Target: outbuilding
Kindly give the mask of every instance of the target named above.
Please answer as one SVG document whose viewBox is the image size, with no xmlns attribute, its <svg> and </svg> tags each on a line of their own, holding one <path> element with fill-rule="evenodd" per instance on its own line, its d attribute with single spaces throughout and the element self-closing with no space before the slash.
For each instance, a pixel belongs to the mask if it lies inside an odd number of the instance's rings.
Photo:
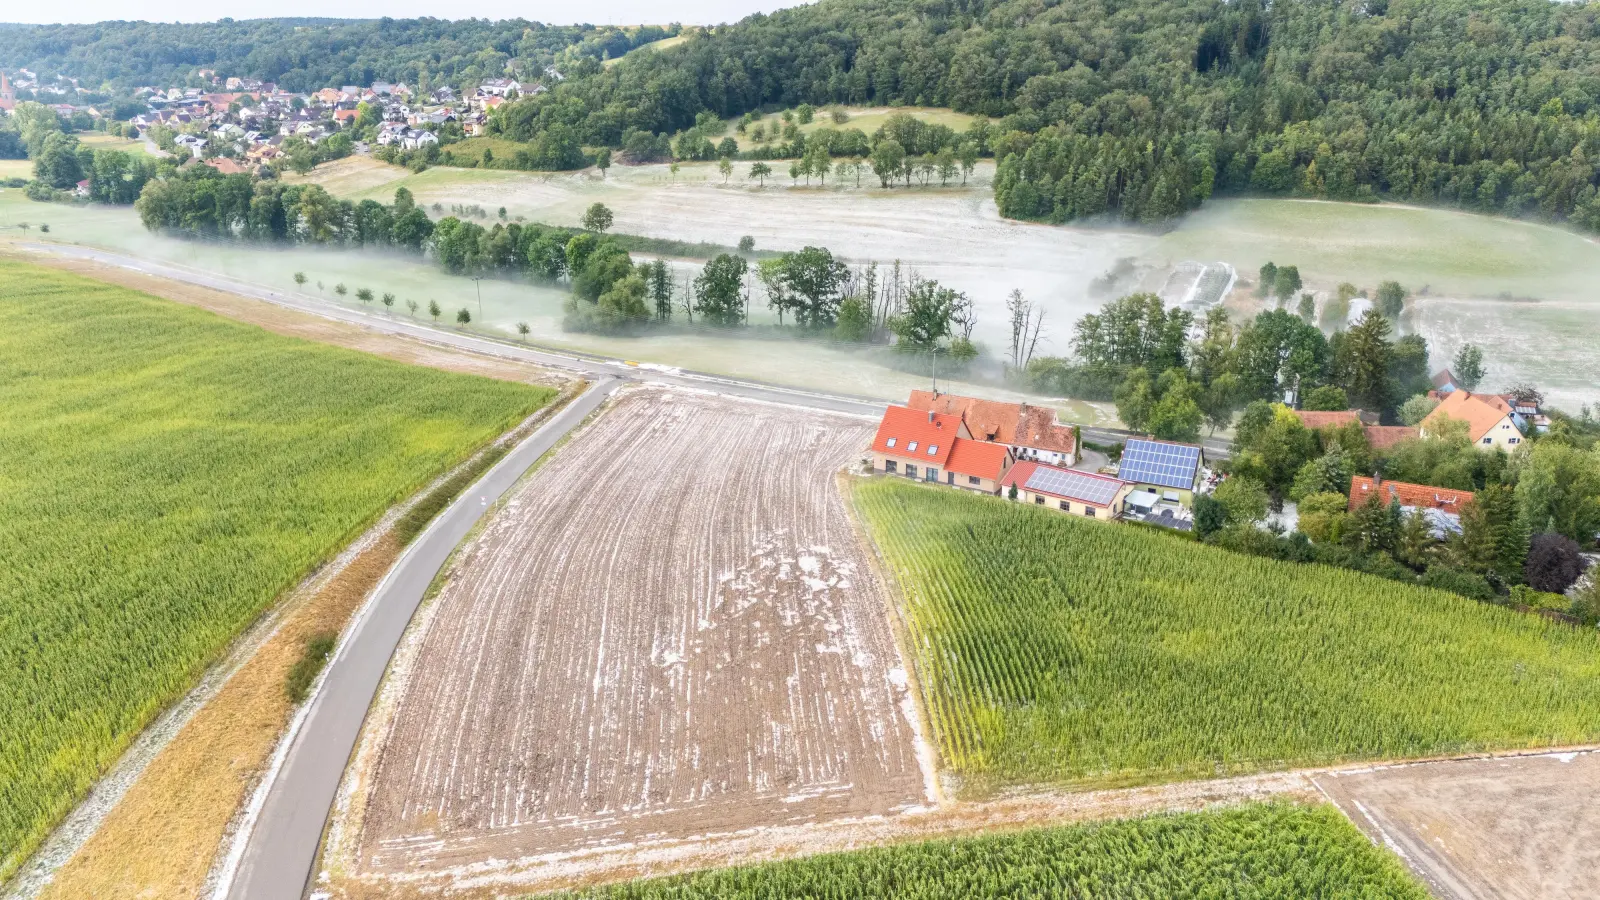
<svg viewBox="0 0 1600 900">
<path fill-rule="evenodd" d="M 1003 480 L 1002 489 L 1008 497 L 1013 486 L 1017 489 L 1017 500 L 1089 518 L 1111 519 L 1120 515 L 1133 485 L 1116 478 L 1024 460 L 1016 463 Z"/>
</svg>

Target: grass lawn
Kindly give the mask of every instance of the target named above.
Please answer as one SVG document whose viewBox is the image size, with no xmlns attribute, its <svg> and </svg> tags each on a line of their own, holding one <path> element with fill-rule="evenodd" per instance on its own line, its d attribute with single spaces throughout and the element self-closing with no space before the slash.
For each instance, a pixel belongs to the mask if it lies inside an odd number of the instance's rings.
<svg viewBox="0 0 1600 900">
<path fill-rule="evenodd" d="M 1477 750 L 1592 743 L 1600 736 L 1600 634 L 1450 595 L 1342 570 L 1246 557 L 1133 526 L 1088 521 L 1003 500 L 889 479 L 856 482 L 854 499 L 902 591 L 920 679 L 943 763 L 975 792 L 1011 784 L 1046 782 L 1111 785 L 1202 777 L 1351 759 L 1405 758 Z"/>
<path fill-rule="evenodd" d="M 76 135 L 81 145 L 98 150 L 115 150 L 127 152 L 137 151 L 142 154 L 146 151 L 145 144 L 141 141 L 107 134 L 100 132 L 81 132 Z"/>
<path fill-rule="evenodd" d="M 654 52 L 683 44 L 691 37 L 692 33 L 687 31 L 677 35 L 639 46 L 630 50 L 621 57 L 605 60 L 602 64 L 606 67 L 611 67 L 624 58 L 637 54 Z"/>
<path fill-rule="evenodd" d="M 484 150 L 491 150 L 494 160 L 509 160 L 514 159 L 518 151 L 528 149 L 528 144 L 497 137 L 470 137 L 442 149 L 451 154 L 458 160 L 481 160 Z M 440 165 L 449 165 L 442 161 Z"/>
<path fill-rule="evenodd" d="M 17 160 L 9 159 L 0 159 L 0 179 L 18 178 L 29 179 L 33 178 L 33 163 L 26 159 Z"/>
<path fill-rule="evenodd" d="M 912 107 L 843 107 L 849 119 L 842 124 L 834 123 L 829 113 L 830 107 L 818 107 L 812 122 L 798 127 L 801 134 L 808 134 L 820 128 L 847 129 L 859 129 L 870 137 L 893 114 L 904 113 L 931 124 L 943 124 L 958 132 L 964 131 L 977 116 L 942 108 Z M 762 124 L 769 136 L 781 132 L 783 124 L 781 112 L 764 115 L 749 127 L 753 129 L 756 124 Z M 733 129 L 739 119 L 729 119 L 726 136 L 734 136 L 741 151 L 750 150 L 759 146 L 748 134 L 740 135 Z M 713 144 L 721 140 L 721 135 L 713 139 Z M 769 145 L 775 142 L 769 139 Z"/>
<path fill-rule="evenodd" d="M 662 900 L 816 898 L 843 900 L 986 900 L 993 898 L 1229 898 L 1236 900 L 1292 898 L 1383 898 L 1425 900 L 1429 893 L 1409 875 L 1396 857 L 1375 846 L 1331 806 L 1261 805 L 899 845 L 621 884 L 558 897 L 600 900 Z"/>
<path fill-rule="evenodd" d="M 183 692 L 229 642 L 281 594 L 379 517 L 386 508 L 553 398 L 548 389 L 440 372 L 287 338 L 204 312 L 62 272 L 0 259 L 0 558 L 8 561 L 0 580 L 0 859 L 0 879 L 8 875 L 152 717 Z"/>
</svg>

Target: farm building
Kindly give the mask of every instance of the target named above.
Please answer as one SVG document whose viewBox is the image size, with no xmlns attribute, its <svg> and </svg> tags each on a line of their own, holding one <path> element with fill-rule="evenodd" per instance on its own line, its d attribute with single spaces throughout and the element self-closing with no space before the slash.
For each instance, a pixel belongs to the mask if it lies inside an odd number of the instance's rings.
<svg viewBox="0 0 1600 900">
<path fill-rule="evenodd" d="M 1010 450 L 1004 445 L 977 440 L 960 416 L 891 405 L 885 412 L 872 446 L 873 469 L 877 472 L 950 485 L 991 494 L 998 493 L 1002 480 L 1014 461 Z"/>
<path fill-rule="evenodd" d="M 1006 445 L 1017 460 L 1033 460 L 1059 466 L 1072 466 L 1077 460 L 1077 443 L 1073 427 L 1059 423 L 1053 410 L 1027 404 L 994 401 L 921 390 L 912 392 L 907 406 L 913 410 L 957 416 L 963 419 L 971 433 L 977 439 Z"/>
<path fill-rule="evenodd" d="M 1357 476 L 1352 479 L 1348 510 L 1353 511 L 1376 496 L 1381 503 L 1398 502 L 1403 511 L 1422 510 L 1429 520 L 1434 536 L 1442 538 L 1461 531 L 1460 514 L 1463 507 L 1472 501 L 1474 493 L 1403 482 L 1385 481 L 1364 476 Z"/>
<path fill-rule="evenodd" d="M 1199 446 L 1148 439 L 1130 439 L 1125 443 L 1119 466 L 1117 477 L 1133 486 L 1127 502 L 1139 509 L 1158 513 L 1162 507 L 1188 509 L 1192 504 L 1194 495 L 1200 484 L 1203 454 Z"/>
<path fill-rule="evenodd" d="M 1441 396 L 1448 395 L 1457 389 L 1457 378 L 1447 367 L 1434 374 L 1431 379 L 1434 390 Z"/>
<path fill-rule="evenodd" d="M 1024 460 L 1016 463 L 1002 481 L 1001 486 L 1008 496 L 1010 488 L 1016 487 L 1018 500 L 1090 518 L 1112 519 L 1120 515 L 1132 485 L 1116 478 Z"/>
<path fill-rule="evenodd" d="M 1420 433 L 1425 437 L 1443 432 L 1445 420 L 1465 422 L 1469 441 L 1480 448 L 1494 447 L 1510 452 L 1523 442 L 1529 426 L 1528 421 L 1502 396 L 1490 394 L 1477 394 L 1464 390 L 1456 390 L 1444 396 L 1437 408 L 1422 421 Z"/>
<path fill-rule="evenodd" d="M 1341 428 L 1349 424 L 1360 424 L 1370 447 L 1376 451 L 1386 451 L 1401 441 L 1419 436 L 1419 429 L 1407 426 L 1384 426 L 1377 424 L 1377 415 L 1358 410 L 1332 411 L 1317 411 L 1295 410 L 1296 415 L 1307 429 L 1314 430 L 1325 428 Z"/>
</svg>

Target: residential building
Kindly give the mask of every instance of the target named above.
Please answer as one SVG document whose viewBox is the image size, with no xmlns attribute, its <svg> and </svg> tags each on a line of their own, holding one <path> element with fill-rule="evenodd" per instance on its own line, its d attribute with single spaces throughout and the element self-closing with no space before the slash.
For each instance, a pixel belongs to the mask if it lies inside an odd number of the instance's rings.
<svg viewBox="0 0 1600 900">
<path fill-rule="evenodd" d="M 996 495 L 1013 459 L 1008 447 L 975 439 L 960 416 L 914 410 L 907 407 L 890 406 L 885 412 L 871 449 L 874 472 L 939 483 Z"/>
<path fill-rule="evenodd" d="M 1447 368 L 1439 371 L 1432 376 L 1432 383 L 1434 391 L 1441 396 L 1447 395 L 1457 390 L 1457 380 L 1455 375 Z"/>
<path fill-rule="evenodd" d="M 1473 500 L 1474 493 L 1403 482 L 1385 481 L 1364 476 L 1357 476 L 1352 479 L 1348 509 L 1354 511 L 1375 496 L 1381 504 L 1398 503 L 1403 511 L 1421 510 L 1429 520 L 1431 533 L 1440 539 L 1461 531 L 1460 518 L 1461 510 Z"/>
<path fill-rule="evenodd" d="M 1425 437 L 1441 433 L 1445 419 L 1466 423 L 1468 440 L 1480 449 L 1494 447 L 1510 452 L 1520 445 L 1527 434 L 1528 423 L 1503 396 L 1489 394 L 1478 394 L 1462 389 L 1457 389 L 1444 396 L 1438 407 L 1421 422 L 1420 433 Z"/>
<path fill-rule="evenodd" d="M 78 181 L 72 193 L 75 197 L 86 198 L 90 196 L 91 190 L 91 184 L 88 179 Z"/>
<path fill-rule="evenodd" d="M 1159 513 L 1163 507 L 1176 510 L 1192 508 L 1193 498 L 1202 483 L 1203 451 L 1198 446 L 1148 439 L 1130 439 L 1125 442 L 1116 477 L 1134 486 L 1128 501 L 1137 507 Z"/>
<path fill-rule="evenodd" d="M 4 72 L 0 72 L 0 110 L 8 114 L 15 110 L 16 103 L 15 91 Z"/>
<path fill-rule="evenodd" d="M 1027 404 L 1001 402 L 921 390 L 911 392 L 908 408 L 962 417 L 974 438 L 1006 445 L 1017 460 L 1026 459 L 1066 467 L 1072 466 L 1078 460 L 1074 427 L 1058 423 L 1054 410 Z"/>
<path fill-rule="evenodd" d="M 1017 500 L 1085 517 L 1106 520 L 1114 519 L 1122 513 L 1125 501 L 1134 486 L 1117 478 L 1054 466 L 1024 459 L 1014 464 L 1001 482 L 1002 494 L 1008 496 L 1013 485 L 1017 490 Z"/>
<path fill-rule="evenodd" d="M 1331 411 L 1317 411 L 1295 410 L 1296 415 L 1305 427 L 1311 430 L 1326 428 L 1341 428 L 1350 424 L 1360 424 L 1370 447 L 1375 451 L 1382 452 L 1388 450 L 1401 441 L 1420 436 L 1417 428 L 1405 426 L 1383 426 L 1377 424 L 1378 416 L 1359 410 Z"/>
<path fill-rule="evenodd" d="M 205 165 L 211 166 L 223 175 L 246 174 L 250 172 L 249 168 L 231 159 L 219 157 L 203 161 Z"/>
</svg>

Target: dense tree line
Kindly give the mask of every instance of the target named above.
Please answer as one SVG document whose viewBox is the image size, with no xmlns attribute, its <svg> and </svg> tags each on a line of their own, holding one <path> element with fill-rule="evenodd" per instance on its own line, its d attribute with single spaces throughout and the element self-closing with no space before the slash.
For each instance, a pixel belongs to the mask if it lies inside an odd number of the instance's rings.
<svg viewBox="0 0 1600 900">
<path fill-rule="evenodd" d="M 1371 2 L 1262 4 L 1257 0 L 1110 0 L 1039 5 L 1021 0 L 826 0 L 695 35 L 683 45 L 606 68 L 594 66 L 549 93 L 513 104 L 502 113 L 505 133 L 523 140 L 561 126 L 586 145 L 657 147 L 658 138 L 694 129 L 702 112 L 729 119 L 756 109 L 814 104 L 922 104 L 948 107 L 996 118 L 980 149 L 1002 161 L 994 190 L 1004 214 L 1057 222 L 1103 215 L 1150 222 L 1193 208 L 1218 191 L 1360 199 L 1382 196 L 1512 214 L 1534 213 L 1600 230 L 1595 161 L 1600 155 L 1599 6 L 1526 0 L 1375 0 Z"/>
<path fill-rule="evenodd" d="M 71 25 L 20 25 L 0 29 L 0 69 L 29 68 L 47 77 L 59 74 L 79 78 L 85 87 L 200 84 L 192 78 L 198 69 L 213 69 L 219 77 L 239 76 L 273 82 L 287 90 L 304 91 L 384 80 L 425 87 L 475 85 L 480 78 L 504 76 L 510 68 L 527 76 L 539 76 L 546 65 L 563 66 L 576 59 L 619 57 L 634 47 L 675 34 L 676 27 L 553 26 L 519 19 L 491 20 L 394 19 L 360 20 L 282 18 L 198 23 L 107 22 Z"/>
</svg>

